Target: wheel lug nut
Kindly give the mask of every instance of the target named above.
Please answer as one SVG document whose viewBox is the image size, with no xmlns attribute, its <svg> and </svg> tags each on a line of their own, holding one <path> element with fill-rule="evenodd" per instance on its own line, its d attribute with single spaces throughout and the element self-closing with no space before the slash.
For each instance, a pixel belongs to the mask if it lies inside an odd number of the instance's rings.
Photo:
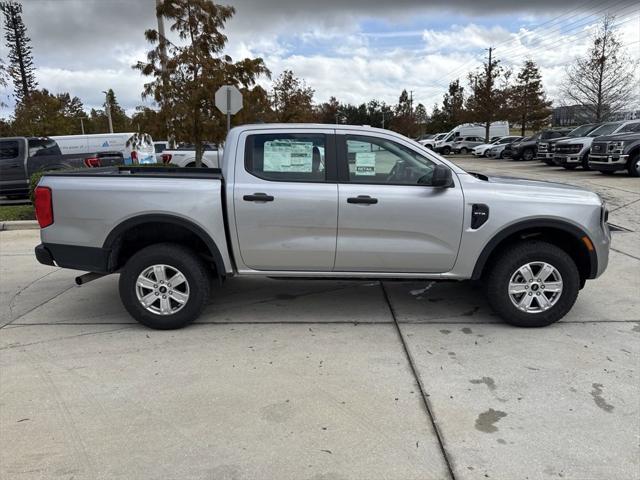
<svg viewBox="0 0 640 480">
<path fill-rule="evenodd" d="M 543 289 L 546 287 L 543 285 L 542 284 L 540 288 Z"/>
<path fill-rule="evenodd" d="M 159 296 L 159 293 L 157 292 L 155 292 L 155 296 Z"/>
<path fill-rule="evenodd" d="M 541 294 L 538 292 L 535 294 L 538 296 Z"/>
<path fill-rule="evenodd" d="M 172 295 L 173 293 L 173 291 L 169 291 L 169 295 Z"/>
<path fill-rule="evenodd" d="M 533 295 L 532 294 L 532 292 L 529 292 L 529 296 Z"/>
<path fill-rule="evenodd" d="M 528 289 L 529 288 L 528 285 L 525 285 L 525 289 Z"/>
<path fill-rule="evenodd" d="M 158 288 L 158 285 L 156 284 L 153 285 L 154 288 Z"/>
<path fill-rule="evenodd" d="M 166 299 L 166 295 L 163 295 L 162 298 L 165 299 Z"/>
</svg>

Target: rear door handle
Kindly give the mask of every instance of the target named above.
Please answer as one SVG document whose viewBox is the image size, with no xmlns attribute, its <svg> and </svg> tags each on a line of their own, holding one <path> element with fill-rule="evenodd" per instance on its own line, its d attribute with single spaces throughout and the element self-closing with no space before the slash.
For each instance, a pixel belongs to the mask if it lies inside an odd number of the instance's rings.
<svg viewBox="0 0 640 480">
<path fill-rule="evenodd" d="M 347 199 L 347 203 L 356 204 L 377 204 L 379 199 L 371 197 L 367 195 L 360 195 L 356 197 L 350 197 Z"/>
<path fill-rule="evenodd" d="M 243 200 L 247 201 L 260 202 L 269 202 L 274 201 L 274 197 L 265 193 L 255 193 L 251 195 L 245 195 L 243 196 Z"/>
</svg>

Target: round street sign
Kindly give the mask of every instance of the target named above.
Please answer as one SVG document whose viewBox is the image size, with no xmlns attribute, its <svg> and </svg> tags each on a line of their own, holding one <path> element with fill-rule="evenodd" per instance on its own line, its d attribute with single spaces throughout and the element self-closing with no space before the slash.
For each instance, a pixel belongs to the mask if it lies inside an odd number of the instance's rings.
<svg viewBox="0 0 640 480">
<path fill-rule="evenodd" d="M 225 85 L 218 89 L 215 94 L 215 105 L 222 113 L 234 115 L 240 110 L 242 109 L 242 94 L 234 85 Z"/>
</svg>

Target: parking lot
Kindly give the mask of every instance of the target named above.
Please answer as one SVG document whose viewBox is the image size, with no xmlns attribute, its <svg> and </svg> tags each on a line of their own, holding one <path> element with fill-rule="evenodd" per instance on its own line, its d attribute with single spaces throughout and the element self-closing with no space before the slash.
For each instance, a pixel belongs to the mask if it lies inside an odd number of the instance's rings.
<svg viewBox="0 0 640 480">
<path fill-rule="evenodd" d="M 135 324 L 118 299 L 117 276 L 104 277 L 80 288 L 74 285 L 75 272 L 39 265 L 32 254 L 39 239 L 37 230 L 0 231 L 0 382 L 0 427 L 4 444 L 0 452 L 0 479 L 87 479 L 140 478 L 169 479 L 443 479 L 640 479 L 640 404 L 640 181 L 625 175 L 606 176 L 596 172 L 567 171 L 534 162 L 517 162 L 454 156 L 454 161 L 467 170 L 580 185 L 598 192 L 608 203 L 614 231 L 609 268 L 601 278 L 587 283 L 572 311 L 560 322 L 544 329 L 518 329 L 502 323 L 491 311 L 476 286 L 464 283 L 233 279 L 214 291 L 212 301 L 196 324 L 179 331 L 154 331 Z"/>
</svg>

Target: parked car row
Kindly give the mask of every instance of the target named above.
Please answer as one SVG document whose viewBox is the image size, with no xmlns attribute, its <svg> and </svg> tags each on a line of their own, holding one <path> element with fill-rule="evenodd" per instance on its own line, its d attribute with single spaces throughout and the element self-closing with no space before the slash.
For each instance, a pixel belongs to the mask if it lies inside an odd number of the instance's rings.
<svg viewBox="0 0 640 480">
<path fill-rule="evenodd" d="M 560 129 L 548 129 L 527 137 L 504 136 L 488 144 L 479 144 L 472 149 L 472 154 L 479 157 L 508 158 L 515 160 L 530 160 L 537 159 L 549 165 L 559 166 L 571 170 L 581 167 L 585 170 L 596 170 L 606 174 L 626 170 L 630 176 L 640 177 L 640 120 L 628 120 L 612 122 L 585 124 L 572 130 Z M 468 144 L 463 138 L 452 151 L 463 153 Z"/>
</svg>

